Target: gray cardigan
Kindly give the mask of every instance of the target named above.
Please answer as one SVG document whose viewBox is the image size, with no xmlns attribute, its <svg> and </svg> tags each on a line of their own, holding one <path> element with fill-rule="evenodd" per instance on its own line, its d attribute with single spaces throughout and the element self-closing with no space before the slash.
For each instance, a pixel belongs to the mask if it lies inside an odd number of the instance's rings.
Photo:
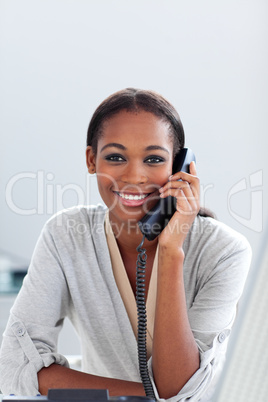
<svg viewBox="0 0 268 402">
<path fill-rule="evenodd" d="M 51 218 L 45 226 L 38 240 L 28 272 L 11 312 L 3 340 L 0 357 L 0 389 L 4 394 L 31 395 L 38 394 L 37 372 L 43 367 L 56 363 L 68 366 L 67 358 L 57 353 L 57 339 L 65 317 L 69 317 L 81 339 L 82 370 L 92 374 L 134 381 L 140 381 L 137 356 L 137 343 L 125 308 L 114 278 L 104 228 L 105 207 L 99 206 L 81 206 L 62 211 Z M 184 279 L 189 321 L 200 352 L 200 368 L 171 401 L 201 400 L 208 402 L 223 363 L 229 336 L 236 312 L 236 305 L 241 295 L 250 264 L 251 252 L 249 245 L 245 238 L 225 225 L 211 218 L 204 218 L 197 216 L 184 243 L 185 260 L 184 265 Z M 149 369 L 156 395 L 158 395 L 154 382 L 150 358 Z"/>
</svg>

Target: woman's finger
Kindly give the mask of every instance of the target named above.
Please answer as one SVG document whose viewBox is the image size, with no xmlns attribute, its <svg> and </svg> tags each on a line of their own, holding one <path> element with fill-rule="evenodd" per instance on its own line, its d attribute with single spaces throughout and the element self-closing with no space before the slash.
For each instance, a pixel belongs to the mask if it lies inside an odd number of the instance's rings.
<svg viewBox="0 0 268 402">
<path fill-rule="evenodd" d="M 181 180 L 183 179 L 177 180 L 171 180 L 164 185 L 164 186 L 159 189 L 160 194 L 165 192 L 167 190 L 172 188 L 176 189 L 180 188 L 184 189 L 185 188 L 191 188 L 194 196 L 197 198 L 199 198 L 200 190 L 200 186 L 198 177 L 194 176 L 196 177 L 191 176 L 191 181 L 187 180 Z M 189 175 L 187 175 L 188 177 L 186 178 L 189 178 Z"/>
<path fill-rule="evenodd" d="M 190 164 L 189 168 L 190 172 L 191 175 L 196 176 L 197 176 L 197 174 L 196 165 L 194 161 L 193 160 Z"/>
<path fill-rule="evenodd" d="M 160 194 L 161 198 L 165 198 L 169 196 L 176 198 L 177 202 L 176 201 L 177 210 L 179 211 L 183 211 L 192 212 L 198 210 L 199 210 L 199 199 L 194 197 L 194 195 L 189 185 L 188 185 L 183 188 L 177 187 L 179 188 L 170 188 L 166 189 L 163 193 Z"/>
</svg>

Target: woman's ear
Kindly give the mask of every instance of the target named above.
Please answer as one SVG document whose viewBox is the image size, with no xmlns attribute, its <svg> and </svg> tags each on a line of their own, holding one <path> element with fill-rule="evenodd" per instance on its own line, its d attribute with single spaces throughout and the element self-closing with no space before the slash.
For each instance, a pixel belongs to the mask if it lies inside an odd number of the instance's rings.
<svg viewBox="0 0 268 402">
<path fill-rule="evenodd" d="M 93 153 L 92 146 L 87 146 L 86 151 L 86 162 L 88 170 L 88 171 L 90 174 L 94 174 L 96 171 L 96 165 L 95 160 L 96 162 L 95 154 Z"/>
</svg>

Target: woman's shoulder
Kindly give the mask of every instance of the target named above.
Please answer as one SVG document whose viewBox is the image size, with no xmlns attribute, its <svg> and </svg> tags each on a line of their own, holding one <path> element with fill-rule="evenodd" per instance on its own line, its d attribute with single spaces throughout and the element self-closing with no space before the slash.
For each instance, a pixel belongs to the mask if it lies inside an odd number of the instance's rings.
<svg viewBox="0 0 268 402">
<path fill-rule="evenodd" d="M 213 276 L 215 281 L 217 276 L 222 274 L 224 279 L 229 276 L 228 271 L 233 278 L 230 283 L 243 283 L 247 276 L 251 261 L 252 254 L 251 247 L 245 236 L 230 227 L 224 223 L 212 218 L 198 216 L 195 220 L 187 237 L 184 243 L 185 261 L 185 271 L 188 271 L 189 281 L 196 272 L 196 281 L 201 286 L 208 282 Z"/>
<path fill-rule="evenodd" d="M 244 235 L 237 231 L 232 228 L 226 224 L 216 219 L 208 217 L 197 216 L 193 224 L 190 232 L 188 238 L 188 242 L 194 243 L 198 243 L 204 247 L 214 248 L 220 250 L 228 250 L 229 252 L 240 249 L 247 250 L 250 254 L 251 250 L 251 247 L 248 241 Z"/>
<path fill-rule="evenodd" d="M 65 209 L 58 212 L 49 218 L 45 225 L 44 229 L 55 232 L 56 231 L 66 231 L 67 228 L 69 232 L 75 230 L 81 232 L 84 228 L 89 227 L 93 228 L 97 225 L 103 226 L 105 215 L 107 208 L 100 204 L 95 205 L 80 205 Z"/>
</svg>

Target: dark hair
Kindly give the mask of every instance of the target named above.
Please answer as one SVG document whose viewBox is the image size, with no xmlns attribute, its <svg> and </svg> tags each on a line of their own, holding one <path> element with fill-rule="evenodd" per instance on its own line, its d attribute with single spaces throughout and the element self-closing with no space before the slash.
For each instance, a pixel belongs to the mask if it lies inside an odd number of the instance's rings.
<svg viewBox="0 0 268 402">
<path fill-rule="evenodd" d="M 151 113 L 167 122 L 173 139 L 174 156 L 180 149 L 184 147 L 184 130 L 179 116 L 175 108 L 163 97 L 159 94 L 153 91 L 131 88 L 127 88 L 113 94 L 104 100 L 97 108 L 92 117 L 88 128 L 87 139 L 87 146 L 92 146 L 94 152 L 96 155 L 98 141 L 102 133 L 103 123 L 116 114 L 123 110 L 130 112 L 138 113 L 140 111 L 145 111 Z"/>
<path fill-rule="evenodd" d="M 138 113 L 140 111 L 145 111 L 153 114 L 169 124 L 170 133 L 173 139 L 173 155 L 174 157 L 179 150 L 184 147 L 185 139 L 184 130 L 178 113 L 171 103 L 166 100 L 162 95 L 150 90 L 144 90 L 132 88 L 126 88 L 111 95 L 107 98 L 98 106 L 93 115 L 89 124 L 87 135 L 87 146 L 92 146 L 94 155 L 97 153 L 97 149 L 98 141 L 102 134 L 103 124 L 109 120 L 113 116 L 123 110 L 134 113 Z M 209 210 L 202 207 L 199 212 L 199 215 L 206 217 L 215 217 L 215 215 Z"/>
</svg>

